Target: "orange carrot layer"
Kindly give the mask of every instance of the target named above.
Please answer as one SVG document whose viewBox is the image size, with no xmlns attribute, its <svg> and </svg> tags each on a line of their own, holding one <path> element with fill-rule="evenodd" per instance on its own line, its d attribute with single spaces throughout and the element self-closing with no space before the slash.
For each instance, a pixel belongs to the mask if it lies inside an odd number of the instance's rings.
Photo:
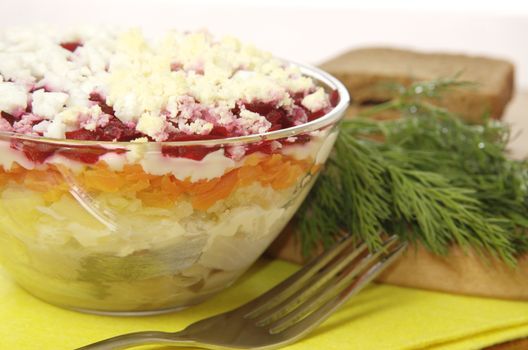
<svg viewBox="0 0 528 350">
<path fill-rule="evenodd" d="M 80 188 L 90 193 L 114 193 L 129 197 L 139 198 L 146 206 L 169 208 L 182 196 L 190 200 L 195 209 L 205 211 L 218 201 L 226 198 L 237 188 L 247 186 L 257 182 L 264 186 L 270 186 L 276 190 L 286 189 L 294 185 L 301 177 L 310 172 L 315 172 L 320 169 L 309 160 L 299 160 L 278 154 L 267 155 L 259 154 L 248 155 L 242 166 L 229 171 L 220 177 L 209 180 L 203 180 L 192 182 L 188 178 L 183 181 L 177 179 L 171 174 L 159 176 L 145 173 L 140 165 L 127 165 L 120 171 L 113 171 L 103 162 L 87 168 L 75 176 L 59 166 L 49 165 L 47 170 L 28 170 L 16 165 L 7 172 L 0 168 L 0 186 L 12 180 L 28 188 L 42 193 L 46 201 L 51 202 L 59 199 L 62 195 L 71 189 L 69 183 L 73 182 Z"/>
</svg>

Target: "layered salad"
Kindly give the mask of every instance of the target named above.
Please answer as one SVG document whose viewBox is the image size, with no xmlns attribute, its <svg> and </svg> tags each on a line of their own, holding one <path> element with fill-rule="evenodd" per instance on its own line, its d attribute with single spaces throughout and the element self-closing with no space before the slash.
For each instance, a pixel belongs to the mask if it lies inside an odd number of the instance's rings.
<svg viewBox="0 0 528 350">
<path fill-rule="evenodd" d="M 42 299 L 66 307 L 96 312 L 124 313 L 158 312 L 194 304 L 229 285 L 255 261 L 291 218 L 306 195 L 334 143 L 337 132 L 334 123 L 308 132 L 300 131 L 278 137 L 265 136 L 300 126 L 326 116 L 340 100 L 338 94 L 292 65 L 233 38 L 216 39 L 206 32 L 170 32 L 150 38 L 139 30 L 107 30 L 92 28 L 66 31 L 48 28 L 2 30 L 0 39 L 0 261 L 23 287 Z"/>
</svg>

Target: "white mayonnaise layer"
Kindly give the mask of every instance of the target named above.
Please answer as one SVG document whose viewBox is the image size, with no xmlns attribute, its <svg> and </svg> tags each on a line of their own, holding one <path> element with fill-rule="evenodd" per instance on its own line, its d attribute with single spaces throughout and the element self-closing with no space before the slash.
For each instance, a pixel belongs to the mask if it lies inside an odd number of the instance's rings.
<svg viewBox="0 0 528 350">
<path fill-rule="evenodd" d="M 208 154 L 200 161 L 184 158 L 176 158 L 165 156 L 160 151 L 149 151 L 145 153 L 143 158 L 140 162 L 145 172 L 155 175 L 173 174 L 178 180 L 184 180 L 188 177 L 193 182 L 205 179 L 209 180 L 221 176 L 229 169 L 235 167 L 235 161 L 225 156 L 223 148 Z"/>
<path fill-rule="evenodd" d="M 231 169 L 241 166 L 245 158 L 236 161 L 226 155 L 224 150 L 220 149 L 208 154 L 201 160 L 195 160 L 187 158 L 164 156 L 160 145 L 155 143 L 139 143 L 130 145 L 124 153 L 109 152 L 99 157 L 100 161 L 104 161 L 112 171 L 122 171 L 125 165 L 140 164 L 145 172 L 154 175 L 162 175 L 171 174 L 180 180 L 190 179 L 193 183 L 200 180 L 210 180 L 221 176 Z M 22 151 L 13 149 L 8 141 L 0 141 L 0 166 L 8 172 L 16 163 L 26 169 L 35 169 L 44 168 L 46 164 L 59 165 L 70 170 L 74 173 L 79 173 L 88 165 L 84 163 L 71 159 L 59 154 L 55 154 L 46 159 L 45 164 L 38 164 L 30 161 Z M 311 141 L 304 144 L 285 145 L 281 150 L 282 154 L 300 160 L 312 158 L 318 164 L 323 164 L 331 151 L 337 136 L 337 131 L 329 133 L 325 130 L 313 132 Z"/>
</svg>

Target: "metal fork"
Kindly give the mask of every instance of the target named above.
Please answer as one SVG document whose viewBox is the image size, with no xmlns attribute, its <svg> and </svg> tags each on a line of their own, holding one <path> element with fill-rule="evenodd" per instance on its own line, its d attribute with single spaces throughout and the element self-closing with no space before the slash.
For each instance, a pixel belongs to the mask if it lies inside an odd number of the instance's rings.
<svg viewBox="0 0 528 350">
<path fill-rule="evenodd" d="M 297 340 L 315 328 L 352 296 L 356 294 L 385 268 L 398 258 L 407 244 L 399 242 L 395 235 L 383 240 L 383 247 L 377 251 L 369 252 L 366 244 L 349 237 L 344 239 L 334 247 L 309 263 L 284 281 L 257 298 L 233 310 L 196 322 L 179 332 L 173 333 L 154 331 L 131 333 L 104 340 L 76 350 L 113 350 L 145 345 L 161 345 L 186 346 L 210 349 L 274 349 L 284 346 Z"/>
</svg>

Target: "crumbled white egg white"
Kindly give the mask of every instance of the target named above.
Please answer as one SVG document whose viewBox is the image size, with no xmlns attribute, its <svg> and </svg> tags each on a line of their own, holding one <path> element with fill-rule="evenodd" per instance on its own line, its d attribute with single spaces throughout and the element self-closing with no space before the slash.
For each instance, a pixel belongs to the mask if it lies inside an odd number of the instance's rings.
<svg viewBox="0 0 528 350">
<path fill-rule="evenodd" d="M 190 134 L 207 134 L 212 130 L 214 126 L 212 123 L 205 121 L 201 119 L 197 119 L 190 123 L 185 123 L 185 121 L 181 120 L 178 125 L 179 129 L 185 133 Z"/>
<path fill-rule="evenodd" d="M 44 134 L 48 129 L 51 123 L 49 120 L 43 120 L 37 124 L 33 126 L 33 131 L 35 132 Z"/>
<path fill-rule="evenodd" d="M 65 137 L 66 127 L 61 117 L 57 116 L 48 124 L 47 130 L 44 131 L 43 136 L 50 138 L 55 138 L 60 139 Z"/>
<path fill-rule="evenodd" d="M 217 123 L 237 130 L 248 127 L 244 134 L 267 131 L 271 124 L 264 121 L 263 117 L 247 111 L 239 118 L 230 111 L 239 103 L 268 102 L 280 107 L 287 107 L 294 104 L 290 94 L 313 91 L 317 88 L 311 78 L 303 76 L 298 68 L 274 58 L 268 53 L 229 37 L 217 41 L 207 32 L 186 33 L 171 31 L 158 40 L 147 40 L 140 30 L 114 31 L 97 28 L 82 28 L 75 31 L 55 30 L 51 28 L 0 30 L 0 110 L 8 113 L 25 110 L 29 101 L 34 115 L 52 122 L 39 124 L 34 130 L 52 137 L 63 137 L 65 131 L 81 128 L 92 130 L 107 121 L 109 116 L 102 112 L 90 109 L 98 103 L 92 100 L 91 94 L 96 93 L 113 109 L 116 117 L 128 125 L 136 126 L 137 130 L 156 140 L 162 140 L 168 124 L 184 133 L 207 134 L 213 127 L 212 118 Z M 311 110 L 324 103 L 324 91 L 319 90 L 306 97 L 302 104 Z"/>
<path fill-rule="evenodd" d="M 164 130 L 166 122 L 164 119 L 157 116 L 152 113 L 145 112 L 141 116 L 136 127 L 137 130 L 145 134 L 155 136 L 158 140 L 162 138 L 160 137 Z"/>
<path fill-rule="evenodd" d="M 98 126 L 103 126 L 107 124 L 109 120 L 109 116 L 103 113 L 99 105 L 94 105 L 88 108 L 84 107 L 79 107 L 80 110 L 77 114 L 77 116 L 81 116 L 77 119 L 80 120 L 80 127 L 90 131 L 94 131 Z M 75 124 L 75 120 L 68 116 L 62 118 L 67 125 L 71 126 Z"/>
<path fill-rule="evenodd" d="M 42 88 L 32 93 L 32 112 L 37 115 L 43 117 L 47 119 L 51 119 L 60 112 L 61 112 L 68 98 L 67 94 L 59 92 L 45 92 Z"/>
<path fill-rule="evenodd" d="M 323 109 L 329 106 L 329 101 L 327 96 L 323 88 L 319 88 L 311 94 L 304 97 L 301 103 L 305 107 L 312 112 L 318 111 Z"/>
<path fill-rule="evenodd" d="M 27 106 L 27 93 L 24 87 L 15 84 L 11 82 L 0 82 L 0 110 L 10 114 L 15 112 L 20 109 L 24 110 Z"/>
<path fill-rule="evenodd" d="M 242 129 L 247 131 L 249 135 L 250 134 L 257 134 L 266 132 L 270 128 L 271 124 L 266 118 L 257 113 L 249 111 L 244 109 L 240 113 L 240 117 L 239 121 Z"/>
<path fill-rule="evenodd" d="M 64 110 L 60 112 L 57 116 L 58 117 L 62 120 L 62 122 L 68 125 L 76 125 L 79 115 L 85 114 L 89 112 L 90 109 L 86 107 L 76 106 L 77 107 L 72 107 Z"/>
</svg>

